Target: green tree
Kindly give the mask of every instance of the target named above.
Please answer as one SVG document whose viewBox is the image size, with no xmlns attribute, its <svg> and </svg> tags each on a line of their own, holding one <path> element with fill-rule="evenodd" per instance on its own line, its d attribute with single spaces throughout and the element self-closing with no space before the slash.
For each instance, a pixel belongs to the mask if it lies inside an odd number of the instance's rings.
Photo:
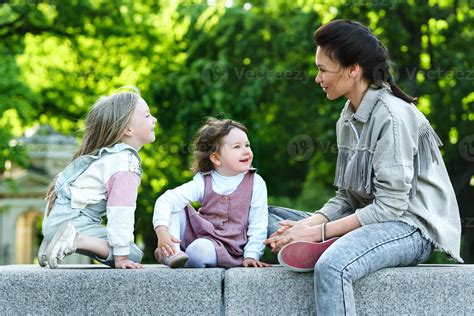
<svg viewBox="0 0 474 316">
<path fill-rule="evenodd" d="M 146 261 L 151 262 L 156 240 L 151 223 L 154 201 L 166 190 L 191 179 L 190 165 L 192 137 L 208 115 L 231 117 L 247 125 L 255 156 L 254 164 L 267 183 L 270 203 L 308 210 L 319 209 L 335 190 L 333 184 L 336 153 L 335 142 L 335 124 L 343 105 L 343 100 L 329 102 L 313 81 L 315 77 L 313 32 L 320 25 L 334 18 L 349 18 L 368 24 L 388 47 L 393 59 L 396 80 L 410 93 L 419 97 L 419 107 L 427 116 L 444 142 L 443 155 L 455 189 L 464 222 L 462 255 L 468 262 L 474 260 L 471 248 L 474 237 L 471 181 L 474 169 L 472 150 L 473 56 L 469 50 L 473 43 L 472 29 L 473 13 L 467 0 L 451 1 L 308 1 L 293 4 L 287 1 L 253 2 L 235 1 L 230 8 L 220 2 L 216 4 L 161 1 L 28 1 L 0 5 L 0 164 L 0 173 L 5 173 L 6 161 L 26 165 L 26 153 L 11 140 L 36 123 L 48 123 L 61 132 L 80 136 L 84 118 L 91 104 L 101 95 L 107 94 L 124 85 L 138 85 L 159 123 L 156 142 L 141 150 L 144 171 L 136 215 L 136 240 L 145 247 Z"/>
</svg>

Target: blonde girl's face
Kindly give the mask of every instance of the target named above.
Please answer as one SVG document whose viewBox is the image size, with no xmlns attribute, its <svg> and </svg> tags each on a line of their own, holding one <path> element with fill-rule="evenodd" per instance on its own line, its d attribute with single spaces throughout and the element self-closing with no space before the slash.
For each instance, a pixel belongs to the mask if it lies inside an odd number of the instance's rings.
<svg viewBox="0 0 474 316">
<path fill-rule="evenodd" d="M 155 134 L 154 130 L 156 125 L 156 118 L 151 115 L 150 110 L 146 102 L 141 98 L 139 98 L 134 110 L 129 124 L 125 132 L 123 141 L 129 145 L 133 147 L 138 151 L 146 144 L 153 142 L 155 139 Z"/>
<path fill-rule="evenodd" d="M 248 171 L 252 165 L 253 155 L 248 138 L 246 133 L 240 129 L 235 127 L 230 130 L 228 135 L 222 138 L 220 151 L 212 154 L 210 157 L 216 171 L 220 174 L 226 176 L 233 176 Z"/>
</svg>

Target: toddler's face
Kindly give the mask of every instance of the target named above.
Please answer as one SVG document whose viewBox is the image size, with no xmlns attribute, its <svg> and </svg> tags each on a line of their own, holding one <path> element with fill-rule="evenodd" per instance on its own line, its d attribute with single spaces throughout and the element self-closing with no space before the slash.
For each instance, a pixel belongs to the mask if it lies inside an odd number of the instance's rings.
<svg viewBox="0 0 474 316">
<path fill-rule="evenodd" d="M 240 129 L 235 127 L 230 130 L 228 135 L 221 139 L 221 148 L 219 152 L 215 154 L 219 164 L 214 164 L 216 171 L 225 176 L 231 176 L 248 171 L 252 164 L 253 155 L 248 138 L 246 133 Z"/>
</svg>

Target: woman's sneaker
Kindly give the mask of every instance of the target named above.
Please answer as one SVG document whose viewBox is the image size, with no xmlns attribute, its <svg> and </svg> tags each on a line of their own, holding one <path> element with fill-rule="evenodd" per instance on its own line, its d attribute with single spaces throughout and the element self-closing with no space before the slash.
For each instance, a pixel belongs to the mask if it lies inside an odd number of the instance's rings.
<svg viewBox="0 0 474 316">
<path fill-rule="evenodd" d="M 46 267 L 47 265 L 46 249 L 48 245 L 48 242 L 44 239 L 43 239 L 38 251 L 38 262 L 41 267 Z"/>
<path fill-rule="evenodd" d="M 295 272 L 308 272 L 313 271 L 316 263 L 325 250 L 337 240 L 337 237 L 321 242 L 295 241 L 284 246 L 278 253 L 278 260 L 281 265 Z"/>
<path fill-rule="evenodd" d="M 77 235 L 77 231 L 74 226 L 71 222 L 66 222 L 61 225 L 55 234 L 53 238 L 46 248 L 46 258 L 50 268 L 52 269 L 57 268 L 58 264 L 62 261 L 65 256 L 73 254 L 77 250 L 74 246 L 74 241 Z"/>
<path fill-rule="evenodd" d="M 188 256 L 182 251 L 177 252 L 173 255 L 165 257 L 161 260 L 159 258 L 158 252 L 158 248 L 157 248 L 154 253 L 155 259 L 160 263 L 168 266 L 171 268 L 181 268 L 185 266 L 185 265 L 188 260 Z"/>
</svg>

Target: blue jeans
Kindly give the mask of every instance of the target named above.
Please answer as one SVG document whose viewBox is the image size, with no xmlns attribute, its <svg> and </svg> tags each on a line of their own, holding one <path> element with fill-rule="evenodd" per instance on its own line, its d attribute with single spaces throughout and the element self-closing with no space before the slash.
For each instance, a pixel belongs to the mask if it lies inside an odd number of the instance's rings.
<svg viewBox="0 0 474 316">
<path fill-rule="evenodd" d="M 312 213 L 291 209 L 283 207 L 275 206 L 268 206 L 268 222 L 267 235 L 269 236 L 272 234 L 280 227 L 279 222 L 283 220 L 287 220 L 298 221 L 310 217 Z"/>
<path fill-rule="evenodd" d="M 433 245 L 421 235 L 420 230 L 400 221 L 391 221 L 363 226 L 342 236 L 324 252 L 316 264 L 314 272 L 314 290 L 316 310 L 316 315 L 356 315 L 356 310 L 352 283 L 371 273 L 383 268 L 402 266 L 409 266 L 424 262 L 428 259 L 433 249 Z M 288 213 L 289 219 L 296 218 L 295 209 Z M 279 207 L 280 217 L 284 218 L 283 209 Z M 303 213 L 299 215 L 304 218 L 307 213 Z"/>
<path fill-rule="evenodd" d="M 95 221 L 85 215 L 72 219 L 71 222 L 79 233 L 84 235 L 96 237 L 108 241 L 106 227 L 101 224 L 100 221 Z M 48 242 L 51 240 L 61 223 L 59 217 L 51 216 L 48 217 L 44 217 L 43 223 L 47 223 L 48 226 L 43 226 L 43 232 L 45 239 L 49 238 Z M 109 254 L 107 258 L 103 259 L 90 252 L 83 250 L 77 250 L 76 253 L 87 256 L 104 264 L 114 268 L 115 264 L 112 247 L 109 246 Z M 139 247 L 134 243 L 130 243 L 130 254 L 128 255 L 128 259 L 136 263 L 140 263 L 143 257 L 143 253 Z"/>
</svg>

